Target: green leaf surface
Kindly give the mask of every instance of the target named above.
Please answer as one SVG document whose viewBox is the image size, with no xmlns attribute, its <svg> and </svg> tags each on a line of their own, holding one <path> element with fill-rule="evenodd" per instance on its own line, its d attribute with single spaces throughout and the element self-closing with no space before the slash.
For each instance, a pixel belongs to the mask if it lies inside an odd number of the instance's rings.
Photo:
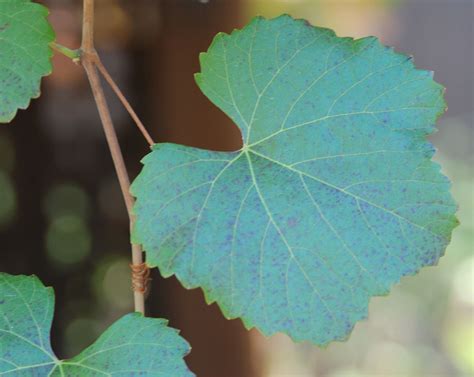
<svg viewBox="0 0 474 377">
<path fill-rule="evenodd" d="M 216 301 L 227 318 L 241 317 L 247 327 L 257 327 L 266 335 L 284 331 L 296 340 L 309 340 L 320 345 L 347 338 L 356 321 L 366 318 L 370 296 L 387 294 L 391 286 L 403 276 L 416 273 L 421 267 L 435 264 L 444 252 L 457 221 L 454 215 L 456 206 L 449 192 L 450 183 L 431 160 L 434 150 L 425 137 L 433 131 L 436 119 L 444 111 L 443 88 L 432 80 L 432 72 L 415 69 L 411 59 L 395 52 L 372 37 L 356 40 L 338 37 L 330 30 L 311 26 L 304 21 L 283 16 L 271 20 L 256 18 L 242 30 L 235 30 L 231 35 L 217 34 L 207 53 L 200 55 L 201 73 L 196 74 L 196 81 L 206 96 L 234 120 L 242 132 L 243 148 L 235 152 L 215 152 L 171 144 L 157 144 L 143 162 L 145 167 L 132 186 L 132 192 L 137 198 L 135 209 L 137 220 L 132 242 L 143 244 L 149 264 L 157 266 L 165 277 L 175 274 L 186 288 L 203 287 L 208 303 Z"/>
<path fill-rule="evenodd" d="M 51 73 L 52 69 L 51 61 L 52 51 L 49 45 L 55 38 L 55 33 L 47 20 L 48 10 L 44 6 L 25 0 L 0 0 L 0 123 L 10 122 L 14 117 L 18 109 L 26 109 L 29 105 L 31 98 L 39 98 L 41 78 Z"/>
<path fill-rule="evenodd" d="M 58 360 L 51 349 L 50 340 L 50 331 L 54 309 L 54 294 L 52 288 L 46 288 L 35 276 L 16 276 L 0 273 L 0 376 L 28 377 L 35 376 L 41 377 L 50 376 L 84 377 L 101 376 L 139 376 L 174 377 L 193 376 L 184 363 L 183 358 L 189 351 L 189 346 L 174 329 L 167 327 L 167 320 L 148 318 L 137 313 L 128 314 L 116 322 L 101 335 L 98 340 L 77 356 L 68 360 Z"/>
</svg>

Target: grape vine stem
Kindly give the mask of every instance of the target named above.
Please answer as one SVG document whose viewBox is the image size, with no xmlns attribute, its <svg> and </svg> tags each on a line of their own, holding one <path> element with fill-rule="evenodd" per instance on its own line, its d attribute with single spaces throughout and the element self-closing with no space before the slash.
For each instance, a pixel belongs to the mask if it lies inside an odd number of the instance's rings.
<svg viewBox="0 0 474 377">
<path fill-rule="evenodd" d="M 82 33 L 81 56 L 81 62 L 86 72 L 95 100 L 104 131 L 118 178 L 128 213 L 130 224 L 130 230 L 134 227 L 134 220 L 133 209 L 134 199 L 130 193 L 130 180 L 126 168 L 123 156 L 113 124 L 109 109 L 97 69 L 102 67 L 94 45 L 94 0 L 84 0 Z M 134 304 L 136 312 L 145 313 L 145 291 L 134 290 Z M 132 244 L 132 266 L 139 266 L 143 265 L 143 252 L 140 246 Z M 107 76 L 104 76 L 109 83 Z"/>
<path fill-rule="evenodd" d="M 96 55 L 96 63 L 97 68 L 119 99 L 134 121 L 144 137 L 148 143 L 151 148 L 155 143 L 131 105 L 111 76 L 103 64 L 98 55 Z"/>
</svg>

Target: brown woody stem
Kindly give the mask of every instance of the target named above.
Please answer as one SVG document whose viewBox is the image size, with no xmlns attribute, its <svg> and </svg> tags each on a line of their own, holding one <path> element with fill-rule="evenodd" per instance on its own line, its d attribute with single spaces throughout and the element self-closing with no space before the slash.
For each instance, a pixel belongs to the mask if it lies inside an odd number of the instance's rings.
<svg viewBox="0 0 474 377">
<path fill-rule="evenodd" d="M 94 43 L 94 0 L 84 0 L 82 45 L 81 48 L 82 52 L 81 61 L 89 80 L 96 103 L 113 161 L 129 216 L 130 224 L 132 230 L 134 223 L 133 209 L 134 199 L 129 191 L 130 181 L 125 165 L 121 150 L 104 93 L 97 70 L 99 59 L 95 50 Z M 145 314 L 145 291 L 134 289 L 134 299 L 135 311 Z M 143 253 L 140 245 L 132 245 L 132 260 L 133 266 L 139 266 L 143 265 Z"/>
<path fill-rule="evenodd" d="M 117 96 L 134 121 L 140 131 L 148 143 L 151 148 L 155 143 L 132 107 L 129 102 L 113 79 L 110 75 L 105 67 L 99 57 L 96 62 L 96 65 L 98 69 Z"/>
</svg>

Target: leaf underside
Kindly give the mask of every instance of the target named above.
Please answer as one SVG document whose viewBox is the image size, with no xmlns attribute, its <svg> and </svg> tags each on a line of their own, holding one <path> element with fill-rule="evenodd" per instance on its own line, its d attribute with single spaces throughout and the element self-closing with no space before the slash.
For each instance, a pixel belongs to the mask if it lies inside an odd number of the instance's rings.
<svg viewBox="0 0 474 377">
<path fill-rule="evenodd" d="M 135 375 L 160 377 L 177 376 L 193 376 L 184 363 L 183 358 L 189 351 L 189 346 L 174 329 L 167 327 L 167 320 L 147 318 L 138 313 L 128 314 L 116 322 L 103 333 L 96 342 L 87 348 L 77 356 L 68 360 L 58 360 L 51 349 L 50 340 L 50 331 L 54 309 L 54 294 L 52 289 L 44 287 L 37 277 L 31 276 L 16 276 L 0 273 L 0 375 L 16 377 L 47 376 L 55 377 L 66 376 L 96 377 L 103 376 L 130 376 Z"/>
<path fill-rule="evenodd" d="M 434 150 L 425 137 L 433 131 L 436 119 L 444 111 L 443 88 L 432 80 L 432 73 L 415 69 L 411 59 L 388 48 L 372 37 L 357 40 L 336 37 L 332 30 L 315 27 L 285 15 L 271 20 L 257 17 L 246 27 L 231 34 L 218 34 L 207 52 L 200 55 L 201 71 L 195 79 L 205 95 L 234 121 L 242 132 L 244 148 L 235 152 L 215 152 L 171 144 L 159 144 L 143 159 L 144 169 L 131 187 L 137 199 L 135 210 L 137 221 L 131 241 L 144 245 L 149 265 L 157 266 L 165 277 L 175 274 L 186 288 L 203 287 L 208 303 L 216 301 L 227 318 L 241 317 L 247 328 L 256 327 L 267 335 L 283 331 L 297 341 L 308 340 L 319 345 L 347 338 L 356 321 L 366 318 L 370 296 L 386 294 L 402 276 L 416 273 L 421 267 L 436 264 L 449 242 L 452 230 L 456 225 L 456 206 L 449 192 L 450 183 L 431 160 Z"/>
<path fill-rule="evenodd" d="M 49 45 L 55 38 L 55 33 L 47 20 L 48 10 L 44 6 L 25 0 L 0 0 L 0 123 L 10 122 L 14 117 L 18 109 L 26 109 L 29 105 L 31 99 L 39 97 L 40 93 L 40 83 L 42 77 L 50 74 L 52 69 L 51 62 L 52 51 Z"/>
</svg>

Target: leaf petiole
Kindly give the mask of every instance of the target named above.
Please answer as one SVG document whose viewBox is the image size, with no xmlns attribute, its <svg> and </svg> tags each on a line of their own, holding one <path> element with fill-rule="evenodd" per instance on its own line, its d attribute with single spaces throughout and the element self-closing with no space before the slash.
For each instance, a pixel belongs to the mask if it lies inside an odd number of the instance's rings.
<svg viewBox="0 0 474 377">
<path fill-rule="evenodd" d="M 80 61 L 81 55 L 81 50 L 79 49 L 71 49 L 61 45 L 53 41 L 50 45 L 52 49 L 53 49 L 63 55 L 73 60 L 73 62 L 77 63 Z"/>
</svg>

